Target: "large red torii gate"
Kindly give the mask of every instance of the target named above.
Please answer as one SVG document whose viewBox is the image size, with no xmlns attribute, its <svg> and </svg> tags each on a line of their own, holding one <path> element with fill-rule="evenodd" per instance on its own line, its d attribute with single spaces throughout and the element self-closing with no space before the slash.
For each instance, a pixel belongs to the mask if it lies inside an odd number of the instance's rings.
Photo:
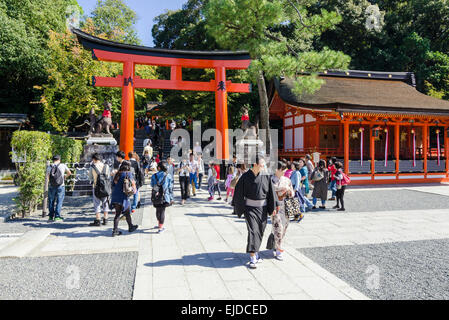
<svg viewBox="0 0 449 320">
<path fill-rule="evenodd" d="M 215 110 L 217 131 L 221 133 L 221 139 L 217 139 L 217 159 L 229 160 L 229 138 L 228 133 L 227 92 L 238 92 L 247 93 L 251 91 L 251 84 L 234 83 L 226 80 L 226 69 L 247 69 L 251 61 L 248 52 L 210 51 L 190 51 L 161 49 L 124 44 L 110 41 L 95 37 L 78 29 L 71 30 L 76 36 L 85 49 L 91 50 L 93 58 L 102 61 L 123 63 L 123 74 L 114 78 L 106 77 L 92 77 L 92 85 L 100 87 L 122 87 L 122 106 L 120 132 L 120 149 L 126 153 L 133 151 L 134 125 L 134 88 L 206 91 L 215 92 L 216 106 Z M 170 80 L 142 79 L 135 75 L 135 64 L 171 67 L 171 75 Z M 215 70 L 215 79 L 208 82 L 182 81 L 182 67 L 187 68 L 206 68 Z"/>
</svg>

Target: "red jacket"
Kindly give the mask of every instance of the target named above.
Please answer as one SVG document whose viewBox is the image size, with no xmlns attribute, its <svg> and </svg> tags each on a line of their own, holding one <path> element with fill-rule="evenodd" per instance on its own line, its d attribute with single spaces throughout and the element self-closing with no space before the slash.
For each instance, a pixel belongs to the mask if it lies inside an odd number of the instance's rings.
<svg viewBox="0 0 449 320">
<path fill-rule="evenodd" d="M 335 179 L 335 174 L 337 171 L 336 167 L 334 166 L 336 165 L 332 165 L 328 167 L 328 169 L 331 174 L 331 181 L 334 181 Z"/>
<path fill-rule="evenodd" d="M 247 115 L 242 115 L 241 120 L 242 121 L 249 120 L 249 116 Z"/>
<path fill-rule="evenodd" d="M 220 178 L 220 166 L 218 165 L 214 165 L 215 170 L 217 173 L 217 177 L 216 177 L 218 181 Z"/>
</svg>

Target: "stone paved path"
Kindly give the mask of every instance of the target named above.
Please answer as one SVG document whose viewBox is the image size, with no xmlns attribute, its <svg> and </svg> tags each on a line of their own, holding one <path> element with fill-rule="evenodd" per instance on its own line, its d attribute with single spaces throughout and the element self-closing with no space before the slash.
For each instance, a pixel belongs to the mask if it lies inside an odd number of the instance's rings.
<svg viewBox="0 0 449 320">
<path fill-rule="evenodd" d="M 223 201 L 208 202 L 206 191 L 202 190 L 184 206 L 177 204 L 167 209 L 166 231 L 158 235 L 153 227 L 157 224 L 154 207 L 148 206 L 136 212 L 135 219 L 139 224 L 138 232 L 114 238 L 110 237 L 111 225 L 94 228 L 85 226 L 94 216 L 87 211 L 91 206 L 89 198 L 83 199 L 82 211 L 72 207 L 73 215 L 63 223 L 49 224 L 44 221 L 27 221 L 13 225 L 0 224 L 0 262 L 14 263 L 15 259 L 37 259 L 43 267 L 50 257 L 72 256 L 74 265 L 78 259 L 82 265 L 84 260 L 103 261 L 89 258 L 104 254 L 132 254 L 136 266 L 134 282 L 127 280 L 132 299 L 367 299 L 370 295 L 358 283 L 364 283 L 364 279 L 355 281 L 350 277 L 338 273 L 325 262 L 339 256 L 326 254 L 335 251 L 336 246 L 358 246 L 371 245 L 370 250 L 376 254 L 382 255 L 381 249 L 376 249 L 376 244 L 444 239 L 449 239 L 449 212 L 440 206 L 449 199 L 449 186 L 405 186 L 398 188 L 356 188 L 347 190 L 346 201 L 353 204 L 357 202 L 365 204 L 362 209 L 343 212 L 329 210 L 307 213 L 302 223 L 291 223 L 285 241 L 285 261 L 274 260 L 270 251 L 262 251 L 263 262 L 255 271 L 247 268 L 248 257 L 245 253 L 247 232 L 244 220 L 232 215 L 232 208 Z M 145 187 L 142 196 L 149 203 L 149 188 Z M 268 224 L 263 241 L 264 246 L 272 227 Z M 390 193 L 387 200 L 372 195 Z M 22 232 L 8 233 L 8 229 L 15 230 L 20 226 Z M 7 288 L 12 291 L 21 289 L 13 286 Z M 383 201 L 388 210 L 381 210 Z M 122 231 L 127 223 L 121 221 Z M 175 195 L 179 195 L 179 189 L 175 188 Z M 411 195 L 416 195 L 413 200 L 408 200 Z M 112 294 L 104 299 L 117 297 Z M 414 204 L 420 198 L 419 207 Z M 431 204 L 436 202 L 440 203 L 436 207 Z M 322 248 L 310 253 L 313 248 Z M 371 295 L 376 299 L 382 295 Z M 328 203 L 328 208 L 335 203 Z"/>
</svg>

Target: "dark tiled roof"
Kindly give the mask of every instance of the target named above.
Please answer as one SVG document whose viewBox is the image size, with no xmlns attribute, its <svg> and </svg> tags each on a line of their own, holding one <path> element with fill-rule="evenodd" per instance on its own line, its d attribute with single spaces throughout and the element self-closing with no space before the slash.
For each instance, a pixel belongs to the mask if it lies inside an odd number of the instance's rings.
<svg viewBox="0 0 449 320">
<path fill-rule="evenodd" d="M 175 50 L 156 48 L 120 43 L 111 41 L 93 36 L 78 29 L 70 29 L 77 37 L 79 42 L 87 49 L 97 49 L 128 54 L 133 54 L 150 56 L 175 58 L 194 59 L 228 60 L 246 60 L 250 59 L 249 53 L 246 51 L 199 51 Z"/>
<path fill-rule="evenodd" d="M 321 79 L 325 80 L 325 84 L 313 95 L 306 94 L 299 97 L 292 92 L 293 84 L 293 79 L 286 78 L 281 80 L 277 78 L 274 82 L 276 90 L 283 101 L 294 106 L 311 107 L 315 109 L 327 109 L 331 108 L 337 111 L 348 111 L 353 110 L 367 112 L 372 111 L 376 112 L 411 113 L 442 114 L 449 114 L 449 101 L 439 99 L 428 96 L 419 92 L 411 84 L 410 77 L 404 72 L 402 78 L 396 73 L 396 80 L 389 80 L 393 77 L 388 77 L 388 73 L 383 73 L 383 76 L 378 74 L 375 77 L 372 73 L 370 77 L 361 75 L 357 76 L 347 76 L 327 74 L 320 75 Z M 370 71 L 362 71 L 367 75 Z"/>
<path fill-rule="evenodd" d="M 25 114 L 2 113 L 1 113 L 0 114 L 0 127 L 18 127 L 27 120 L 27 115 Z"/>
</svg>

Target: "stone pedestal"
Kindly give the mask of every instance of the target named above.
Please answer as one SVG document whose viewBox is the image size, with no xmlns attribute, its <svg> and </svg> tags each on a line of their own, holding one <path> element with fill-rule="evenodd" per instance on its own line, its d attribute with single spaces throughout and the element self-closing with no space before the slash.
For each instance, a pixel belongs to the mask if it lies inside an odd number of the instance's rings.
<svg viewBox="0 0 449 320">
<path fill-rule="evenodd" d="M 242 163 L 251 164 L 256 158 L 256 154 L 261 153 L 264 149 L 263 150 L 264 142 L 258 139 L 241 139 L 236 141 L 236 154 L 238 163 Z"/>
<path fill-rule="evenodd" d="M 117 142 L 112 135 L 106 135 L 104 134 L 100 135 L 92 134 L 88 139 L 84 147 L 84 151 L 80 162 L 91 162 L 93 153 L 99 153 L 103 158 L 104 162 L 108 164 L 111 168 L 113 166 L 115 159 L 115 155 L 118 150 Z"/>
</svg>

